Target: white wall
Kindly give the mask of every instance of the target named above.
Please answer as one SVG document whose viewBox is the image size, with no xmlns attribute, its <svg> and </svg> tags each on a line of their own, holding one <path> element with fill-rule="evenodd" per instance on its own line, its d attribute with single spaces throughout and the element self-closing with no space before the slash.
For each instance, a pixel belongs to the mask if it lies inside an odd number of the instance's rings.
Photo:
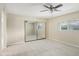
<svg viewBox="0 0 79 59">
<path fill-rule="evenodd" d="M 24 41 L 24 18 L 17 15 L 16 17 L 16 15 L 8 14 L 7 21 L 7 27 L 8 37 L 8 41 L 7 41 L 9 45 L 10 43 L 10 45 L 17 42 Z"/>
<path fill-rule="evenodd" d="M 48 21 L 48 26 L 47 24 L 48 28 L 48 36 L 47 34 L 48 38 L 48 39 L 55 40 L 55 39 L 60 41 L 64 41 L 64 42 L 72 44 L 77 45 L 79 46 L 79 31 L 61 31 L 58 29 L 59 23 L 61 23 L 63 21 L 74 20 L 78 19 L 79 21 L 79 10 L 78 12 L 74 12 L 69 14 L 63 15 L 58 17 L 52 18 L 49 20 Z"/>
</svg>

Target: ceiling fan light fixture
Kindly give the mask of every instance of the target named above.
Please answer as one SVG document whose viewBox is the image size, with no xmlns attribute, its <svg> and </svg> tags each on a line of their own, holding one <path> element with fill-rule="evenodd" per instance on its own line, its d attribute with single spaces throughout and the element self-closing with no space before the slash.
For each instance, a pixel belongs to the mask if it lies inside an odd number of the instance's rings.
<svg viewBox="0 0 79 59">
<path fill-rule="evenodd" d="M 51 11 L 49 12 L 53 13 L 53 11 L 60 11 L 56 9 L 58 9 L 58 8 L 63 6 L 63 4 L 59 4 L 55 6 L 50 3 L 45 3 L 43 6 L 49 10 L 43 10 L 39 12 Z"/>
</svg>

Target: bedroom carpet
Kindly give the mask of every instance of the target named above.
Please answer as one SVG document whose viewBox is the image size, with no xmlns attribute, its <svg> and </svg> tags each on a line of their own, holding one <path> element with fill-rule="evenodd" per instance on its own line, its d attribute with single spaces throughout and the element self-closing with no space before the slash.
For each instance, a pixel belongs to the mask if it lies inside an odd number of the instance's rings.
<svg viewBox="0 0 79 59">
<path fill-rule="evenodd" d="M 24 42 L 13 45 L 8 47 L 3 50 L 0 50 L 0 55 L 3 56 L 79 56 L 79 48 L 74 47 L 69 45 L 64 44 L 57 41 L 44 39 L 45 40 L 40 40 L 29 42 L 24 43 Z"/>
</svg>

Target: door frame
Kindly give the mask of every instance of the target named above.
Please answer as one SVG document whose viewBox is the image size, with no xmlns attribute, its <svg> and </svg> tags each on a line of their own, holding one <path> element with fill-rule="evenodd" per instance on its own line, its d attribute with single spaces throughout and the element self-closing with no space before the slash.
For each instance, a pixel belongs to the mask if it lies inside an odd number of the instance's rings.
<svg viewBox="0 0 79 59">
<path fill-rule="evenodd" d="M 24 42 L 26 42 L 26 23 L 29 21 L 24 21 Z"/>
</svg>

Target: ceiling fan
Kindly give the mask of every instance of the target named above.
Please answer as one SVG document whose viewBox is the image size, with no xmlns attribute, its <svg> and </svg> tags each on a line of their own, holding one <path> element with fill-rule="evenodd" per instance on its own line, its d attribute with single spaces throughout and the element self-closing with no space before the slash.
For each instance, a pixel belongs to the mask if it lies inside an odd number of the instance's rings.
<svg viewBox="0 0 79 59">
<path fill-rule="evenodd" d="M 58 9 L 58 8 L 63 6 L 63 4 L 59 4 L 55 6 L 50 3 L 47 3 L 43 5 L 44 7 L 48 9 L 49 10 L 43 10 L 39 12 L 43 12 L 50 11 L 52 13 L 54 11 L 60 11 L 56 9 Z"/>
</svg>

